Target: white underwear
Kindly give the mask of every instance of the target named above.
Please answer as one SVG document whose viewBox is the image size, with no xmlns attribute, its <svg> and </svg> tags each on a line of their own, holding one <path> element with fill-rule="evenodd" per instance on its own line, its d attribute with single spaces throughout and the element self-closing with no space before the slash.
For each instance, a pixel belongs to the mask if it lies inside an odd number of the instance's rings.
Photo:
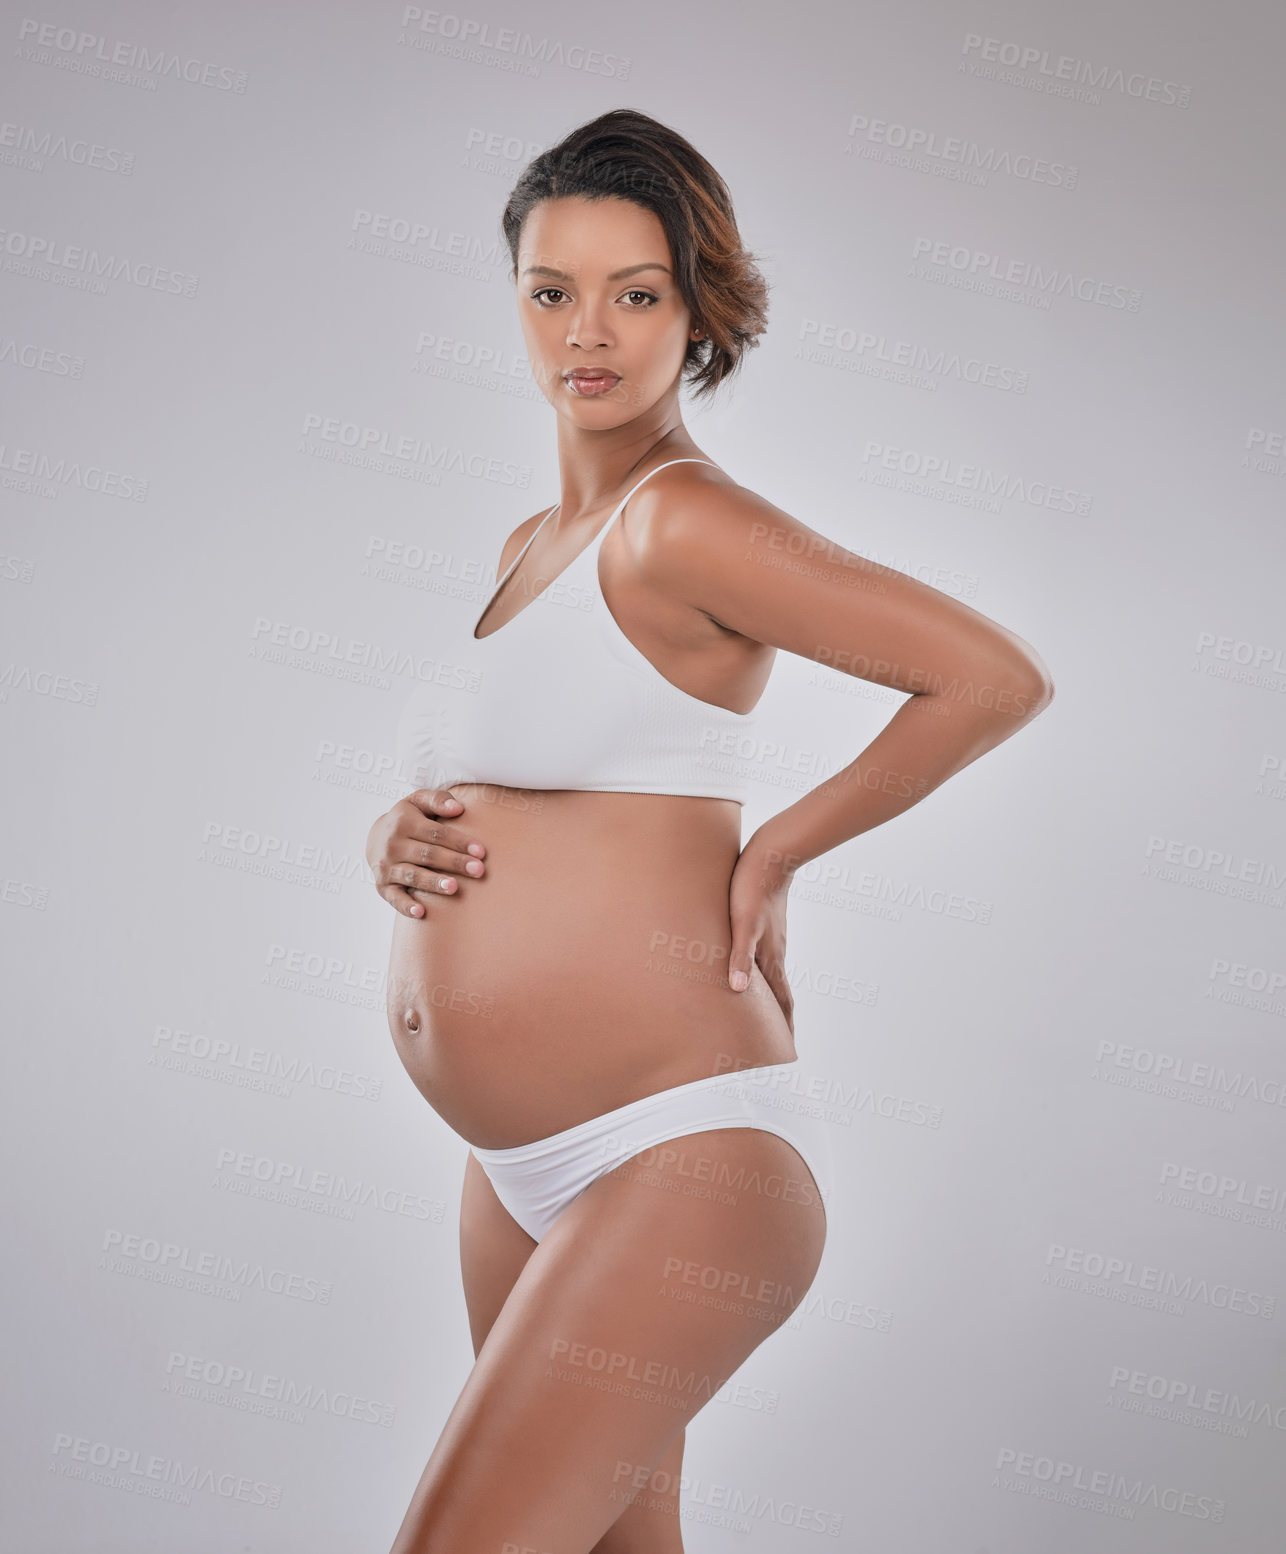
<svg viewBox="0 0 1286 1554">
<path fill-rule="evenodd" d="M 522 1145 L 500 1149 L 471 1148 L 507 1211 L 538 1243 L 568 1205 L 596 1179 L 624 1161 L 687 1134 L 730 1128 L 757 1128 L 784 1138 L 800 1153 L 824 1205 L 831 1194 L 833 1168 L 828 1123 L 814 1113 L 816 1106 L 799 1083 L 802 1072 L 798 1060 L 704 1077 L 644 1097 L 555 1134 Z M 783 1184 L 781 1195 L 809 1201 L 808 1183 L 802 1181 Z M 725 1185 L 735 1192 L 735 1180 Z"/>
</svg>

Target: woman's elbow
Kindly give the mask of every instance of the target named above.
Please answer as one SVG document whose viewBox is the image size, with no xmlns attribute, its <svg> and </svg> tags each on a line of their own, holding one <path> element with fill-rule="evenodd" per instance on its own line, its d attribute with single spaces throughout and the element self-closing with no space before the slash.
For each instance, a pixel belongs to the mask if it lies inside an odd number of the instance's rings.
<svg viewBox="0 0 1286 1554">
<path fill-rule="evenodd" d="M 1054 698 L 1055 688 L 1050 670 L 1038 654 L 1033 652 L 1025 656 L 1017 674 L 1016 693 L 1022 697 L 1029 710 L 1029 715 L 1033 716 L 1044 710 Z"/>
</svg>

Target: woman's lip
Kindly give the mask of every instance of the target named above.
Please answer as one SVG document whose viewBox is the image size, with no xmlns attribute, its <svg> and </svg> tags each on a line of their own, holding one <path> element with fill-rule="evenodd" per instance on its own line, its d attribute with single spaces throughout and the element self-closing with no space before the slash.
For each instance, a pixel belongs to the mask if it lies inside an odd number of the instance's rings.
<svg viewBox="0 0 1286 1554">
<path fill-rule="evenodd" d="M 614 374 L 597 375 L 569 374 L 565 380 L 568 387 L 574 391 L 575 396 L 580 398 L 609 397 L 622 378 Z"/>
<path fill-rule="evenodd" d="M 619 379 L 620 375 L 608 370 L 575 370 L 565 374 L 567 378 L 582 381 L 599 381 L 607 379 Z"/>
</svg>

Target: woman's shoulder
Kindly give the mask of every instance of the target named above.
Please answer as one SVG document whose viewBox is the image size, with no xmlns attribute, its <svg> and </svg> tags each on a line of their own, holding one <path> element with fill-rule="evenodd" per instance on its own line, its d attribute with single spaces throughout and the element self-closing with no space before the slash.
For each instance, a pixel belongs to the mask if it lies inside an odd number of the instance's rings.
<svg viewBox="0 0 1286 1554">
<path fill-rule="evenodd" d="M 659 543 L 681 543 L 691 531 L 741 533 L 771 510 L 770 504 L 721 466 L 704 462 L 683 462 L 657 468 L 629 498 L 627 522 L 634 535 Z"/>
<path fill-rule="evenodd" d="M 502 576 L 535 532 L 539 525 L 552 509 L 544 508 L 521 522 L 510 534 L 504 542 L 498 562 L 498 575 Z"/>
</svg>

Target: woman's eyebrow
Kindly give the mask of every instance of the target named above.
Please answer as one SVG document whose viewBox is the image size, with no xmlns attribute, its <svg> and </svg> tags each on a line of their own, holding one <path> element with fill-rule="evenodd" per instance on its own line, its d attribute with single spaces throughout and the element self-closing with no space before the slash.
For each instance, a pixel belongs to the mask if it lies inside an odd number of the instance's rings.
<svg viewBox="0 0 1286 1554">
<path fill-rule="evenodd" d="M 645 270 L 656 269 L 672 275 L 672 271 L 666 266 L 657 262 L 646 262 L 611 273 L 605 278 L 609 281 L 618 281 Z M 552 267 L 541 265 L 533 265 L 525 268 L 522 274 L 527 275 L 536 274 L 562 280 L 573 279 L 568 274 Z"/>
</svg>

